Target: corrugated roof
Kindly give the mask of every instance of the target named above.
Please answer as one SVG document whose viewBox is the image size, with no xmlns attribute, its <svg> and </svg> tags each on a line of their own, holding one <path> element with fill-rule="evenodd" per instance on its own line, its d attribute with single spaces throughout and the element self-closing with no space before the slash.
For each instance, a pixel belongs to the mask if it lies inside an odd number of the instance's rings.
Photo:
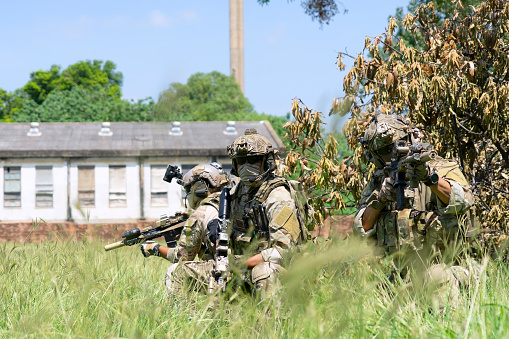
<svg viewBox="0 0 509 339">
<path fill-rule="evenodd" d="M 98 136 L 102 126 L 101 122 L 65 123 L 39 123 L 40 136 L 26 136 L 30 128 L 30 123 L 0 123 L 0 158 L 63 157 L 98 157 L 121 156 L 174 156 L 178 155 L 201 156 L 226 156 L 226 146 L 242 135 L 247 128 L 256 128 L 258 133 L 268 138 L 276 149 L 284 150 L 284 146 L 268 121 L 256 121 L 252 122 L 236 122 L 235 127 L 237 134 L 224 134 L 228 122 L 180 122 L 181 135 L 169 135 L 173 126 L 171 122 L 112 122 L 110 126 L 111 136 Z"/>
</svg>

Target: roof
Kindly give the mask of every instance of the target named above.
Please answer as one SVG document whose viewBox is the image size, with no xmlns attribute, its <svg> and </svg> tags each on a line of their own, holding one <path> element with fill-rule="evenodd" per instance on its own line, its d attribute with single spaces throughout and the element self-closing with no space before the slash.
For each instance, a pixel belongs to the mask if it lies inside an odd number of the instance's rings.
<svg viewBox="0 0 509 339">
<path fill-rule="evenodd" d="M 248 128 L 254 128 L 262 135 L 268 138 L 274 147 L 281 151 L 285 150 L 283 144 L 268 121 L 235 122 L 234 126 L 236 134 L 225 134 L 227 122 L 181 122 L 179 127 L 178 123 L 164 122 L 111 122 L 109 127 L 112 133 L 109 137 L 99 135 L 102 126 L 101 122 L 59 123 L 40 123 L 38 127 L 40 136 L 27 136 L 32 124 L 26 123 L 0 123 L 0 158 L 78 157 L 144 156 L 227 156 L 226 146 L 230 144 Z M 180 127 L 181 134 L 171 134 L 171 129 Z"/>
</svg>

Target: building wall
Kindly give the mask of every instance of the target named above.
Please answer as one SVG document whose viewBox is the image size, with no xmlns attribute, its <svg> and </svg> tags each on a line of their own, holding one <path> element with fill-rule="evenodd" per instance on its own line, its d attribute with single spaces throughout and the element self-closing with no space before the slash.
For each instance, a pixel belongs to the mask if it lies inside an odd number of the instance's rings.
<svg viewBox="0 0 509 339">
<path fill-rule="evenodd" d="M 166 166 L 170 164 L 187 167 L 201 163 L 209 163 L 215 159 L 204 157 L 173 157 L 169 163 L 168 158 L 154 157 L 143 158 L 133 157 L 112 158 L 96 158 L 64 159 L 11 159 L 0 162 L 0 221 L 36 222 L 41 219 L 48 222 L 60 222 L 71 221 L 77 223 L 108 223 L 119 222 L 128 223 L 140 220 L 156 220 L 163 214 L 171 215 L 178 211 L 185 210 L 183 191 L 182 187 L 175 180 L 170 184 L 166 184 L 168 205 L 154 207 L 151 203 L 151 165 L 157 165 Z M 109 200 L 109 165 L 126 165 L 126 207 L 110 207 Z M 36 166 L 52 166 L 53 184 L 53 207 L 35 207 L 36 181 Z M 21 207 L 4 207 L 4 166 L 21 166 Z M 94 166 L 95 196 L 95 205 L 91 207 L 80 206 L 78 196 L 78 166 Z M 229 159 L 219 159 L 225 166 L 229 166 Z M 140 187 L 142 177 L 144 186 Z M 143 201 L 139 200 L 143 193 Z"/>
<path fill-rule="evenodd" d="M 8 159 L 10 160 L 0 162 L 0 198 L 0 220 L 9 221 L 31 221 L 37 219 L 57 221 L 65 221 L 67 218 L 67 164 L 65 160 L 61 159 L 41 159 L 36 161 L 33 159 Z M 52 166 L 53 184 L 53 207 L 35 207 L 35 194 L 36 166 Z M 21 166 L 21 207 L 4 207 L 4 167 Z"/>
<path fill-rule="evenodd" d="M 70 199 L 72 220 L 79 223 L 86 222 L 134 221 L 140 218 L 140 203 L 139 201 L 140 193 L 139 167 L 136 159 L 130 158 L 107 159 L 97 158 L 90 158 L 71 161 L 70 170 Z M 127 190 L 126 194 L 127 202 L 126 207 L 109 207 L 109 165 L 126 165 Z M 84 207 L 79 205 L 78 192 L 78 166 L 94 166 L 95 174 L 94 173 L 95 184 L 95 207 Z"/>
</svg>

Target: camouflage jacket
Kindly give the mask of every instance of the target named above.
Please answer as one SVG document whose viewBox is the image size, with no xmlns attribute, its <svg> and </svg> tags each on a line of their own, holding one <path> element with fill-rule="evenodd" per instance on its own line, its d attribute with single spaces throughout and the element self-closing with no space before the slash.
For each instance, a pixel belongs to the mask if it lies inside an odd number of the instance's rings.
<svg viewBox="0 0 509 339">
<path fill-rule="evenodd" d="M 375 236 L 379 246 L 384 246 L 389 253 L 399 250 L 401 245 L 410 245 L 416 249 L 422 248 L 423 243 L 436 244 L 442 247 L 443 234 L 469 237 L 473 236 L 478 225 L 473 209 L 474 199 L 467 181 L 460 170 L 456 162 L 439 157 L 435 160 L 428 162 L 430 169 L 435 171 L 451 185 L 450 201 L 448 205 L 444 204 L 432 191 L 429 187 L 420 182 L 417 188 L 405 187 L 406 208 L 400 211 L 396 210 L 395 203 L 388 203 L 381 212 L 373 228 L 366 234 Z M 376 172 L 363 191 L 354 221 L 354 228 L 362 228 L 362 216 L 368 204 L 377 196 L 385 177 L 384 170 Z"/>
<path fill-rule="evenodd" d="M 169 250 L 166 258 L 172 262 L 178 262 L 179 260 L 188 261 L 193 260 L 197 254 L 200 259 L 208 260 L 213 258 L 213 253 L 207 250 L 208 238 L 208 230 L 207 225 L 213 220 L 218 218 L 218 208 L 220 192 L 216 192 L 201 201 L 196 209 L 191 214 L 185 223 L 177 246 Z"/>
<path fill-rule="evenodd" d="M 275 248 L 284 260 L 286 253 L 298 243 L 300 234 L 300 226 L 297 216 L 297 210 L 294 202 L 288 189 L 278 181 L 283 180 L 282 178 L 274 177 L 265 181 L 258 187 L 248 187 L 242 183 L 238 184 L 235 191 L 232 196 L 230 223 L 230 237 L 232 245 L 232 250 L 235 255 L 254 255 L 260 253 L 263 255 L 262 250 L 269 248 Z M 254 221 L 253 214 L 253 207 L 261 202 L 266 209 L 266 212 L 269 223 L 270 235 L 270 245 L 265 238 L 257 237 L 257 226 Z M 264 200 L 259 198 L 267 196 Z"/>
</svg>

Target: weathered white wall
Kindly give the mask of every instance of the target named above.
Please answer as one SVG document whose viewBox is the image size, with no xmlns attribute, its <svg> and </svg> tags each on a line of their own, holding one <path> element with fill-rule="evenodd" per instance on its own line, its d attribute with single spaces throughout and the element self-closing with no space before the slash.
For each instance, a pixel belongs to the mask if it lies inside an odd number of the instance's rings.
<svg viewBox="0 0 509 339">
<path fill-rule="evenodd" d="M 37 218 L 47 221 L 66 221 L 68 217 L 68 200 L 70 204 L 70 210 L 72 220 L 79 223 L 124 222 L 133 222 L 143 217 L 148 220 L 158 219 L 162 214 L 172 215 L 176 212 L 185 210 L 181 186 L 174 181 L 168 185 L 168 205 L 160 207 L 151 207 L 151 165 L 194 165 L 202 163 L 210 163 L 211 159 L 204 157 L 174 157 L 170 163 L 167 158 L 152 157 L 144 159 L 142 163 L 143 189 L 143 207 L 140 201 L 140 175 L 139 158 L 127 157 L 113 159 L 95 158 L 66 160 L 62 159 L 10 159 L 6 161 L 0 161 L 0 220 L 7 221 L 31 221 Z M 36 166 L 53 166 L 53 208 L 35 207 L 35 192 Z M 109 207 L 109 165 L 126 165 L 126 189 L 127 207 Z M 3 207 L 4 166 L 21 166 L 21 207 Z M 78 166 L 95 166 L 95 207 L 80 207 L 78 203 Z M 222 158 L 224 164 L 229 163 Z"/>
<path fill-rule="evenodd" d="M 90 158 L 71 162 L 70 171 L 70 195 L 72 219 L 76 222 L 89 222 L 93 223 L 102 222 L 116 222 L 135 221 L 140 218 L 139 189 L 139 171 L 136 159 L 130 158 L 122 158 L 111 160 L 107 160 L 100 158 Z M 126 207 L 109 207 L 109 165 L 126 165 L 126 193 L 127 203 Z M 79 206 L 78 199 L 78 166 L 94 166 L 95 171 L 94 175 L 95 183 L 95 207 L 85 207 Z"/>
<path fill-rule="evenodd" d="M 51 221 L 65 221 L 67 217 L 67 163 L 61 159 L 41 159 L 36 162 L 32 159 L 10 159 L 0 163 L 1 170 L 0 187 L 0 220 L 7 221 L 35 221 L 36 218 Z M 35 192 L 36 166 L 53 166 L 53 207 L 35 207 Z M 4 187 L 4 173 L 3 168 L 6 166 L 21 166 L 21 207 L 4 207 L 3 201 Z"/>
</svg>

